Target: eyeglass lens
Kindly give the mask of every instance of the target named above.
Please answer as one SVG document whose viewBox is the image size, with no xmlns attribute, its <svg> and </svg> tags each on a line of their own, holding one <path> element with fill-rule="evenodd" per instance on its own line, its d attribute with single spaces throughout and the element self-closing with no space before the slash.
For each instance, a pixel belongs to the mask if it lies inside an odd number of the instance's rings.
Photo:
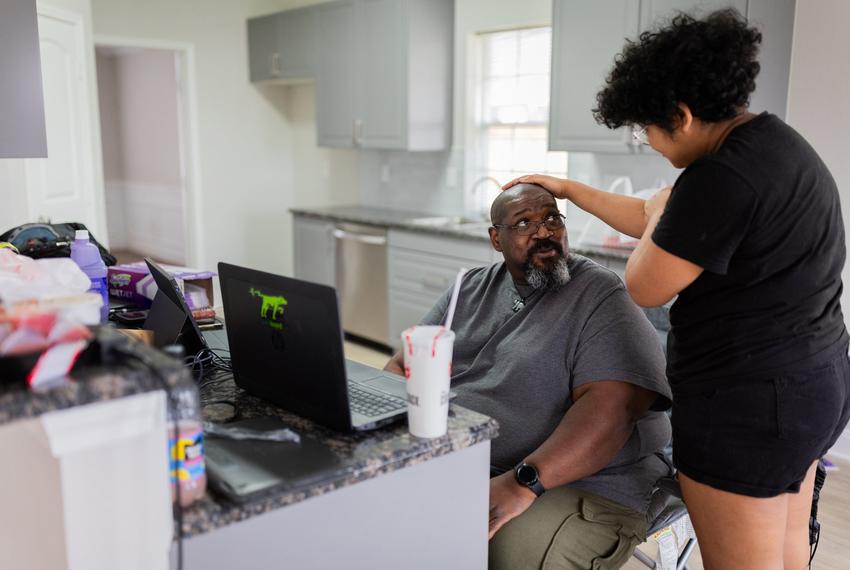
<svg viewBox="0 0 850 570">
<path fill-rule="evenodd" d="M 516 229 L 520 235 L 532 235 L 538 232 L 541 225 L 552 231 L 560 229 L 564 227 L 564 219 L 560 216 L 553 216 L 541 221 L 536 221 L 528 222 L 528 225 L 524 226 L 517 226 Z"/>
</svg>

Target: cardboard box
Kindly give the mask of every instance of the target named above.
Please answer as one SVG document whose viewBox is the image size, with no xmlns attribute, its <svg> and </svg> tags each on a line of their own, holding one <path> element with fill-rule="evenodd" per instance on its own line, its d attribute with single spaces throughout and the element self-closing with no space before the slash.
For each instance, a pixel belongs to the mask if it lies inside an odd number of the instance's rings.
<svg viewBox="0 0 850 570">
<path fill-rule="evenodd" d="M 149 308 L 158 288 L 145 263 L 141 261 L 136 263 L 116 265 L 108 268 L 108 273 L 107 277 L 110 297 L 130 302 L 144 308 Z M 214 306 L 214 292 L 212 279 L 217 273 L 169 265 L 159 265 L 174 278 L 183 293 L 189 307 L 193 310 L 205 308 L 201 305 L 200 296 L 192 292 L 193 287 L 198 287 L 205 292 L 208 300 L 207 306 Z"/>
</svg>

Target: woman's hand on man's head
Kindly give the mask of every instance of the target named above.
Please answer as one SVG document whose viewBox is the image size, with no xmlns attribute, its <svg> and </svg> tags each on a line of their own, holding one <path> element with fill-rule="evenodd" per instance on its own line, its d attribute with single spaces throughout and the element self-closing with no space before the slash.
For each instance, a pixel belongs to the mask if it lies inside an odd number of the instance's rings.
<svg viewBox="0 0 850 570">
<path fill-rule="evenodd" d="M 555 197 L 563 199 L 569 199 L 569 180 L 562 179 L 546 175 L 534 174 L 532 175 L 525 175 L 514 179 L 502 186 L 502 190 L 506 190 L 518 184 L 533 184 L 541 186 Z"/>
</svg>

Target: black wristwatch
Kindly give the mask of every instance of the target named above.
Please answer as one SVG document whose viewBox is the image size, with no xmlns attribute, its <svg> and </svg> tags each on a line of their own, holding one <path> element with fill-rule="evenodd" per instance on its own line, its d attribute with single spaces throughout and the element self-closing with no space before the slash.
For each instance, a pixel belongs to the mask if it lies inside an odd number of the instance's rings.
<svg viewBox="0 0 850 570">
<path fill-rule="evenodd" d="M 514 470 L 517 482 L 533 491 L 539 498 L 546 490 L 540 481 L 538 471 L 533 465 L 523 462 L 522 462 Z"/>
</svg>

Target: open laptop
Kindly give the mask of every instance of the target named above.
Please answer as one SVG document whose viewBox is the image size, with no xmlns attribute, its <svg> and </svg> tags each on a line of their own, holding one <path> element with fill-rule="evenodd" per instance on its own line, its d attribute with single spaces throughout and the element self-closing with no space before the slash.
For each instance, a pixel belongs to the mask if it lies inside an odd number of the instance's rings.
<svg viewBox="0 0 850 570">
<path fill-rule="evenodd" d="M 335 288 L 219 262 L 218 268 L 226 320 L 226 329 L 234 378 L 237 385 L 255 395 L 304 417 L 336 430 L 346 432 L 373 429 L 401 418 L 406 414 L 406 391 L 403 377 L 344 359 L 342 334 Z"/>
</svg>

